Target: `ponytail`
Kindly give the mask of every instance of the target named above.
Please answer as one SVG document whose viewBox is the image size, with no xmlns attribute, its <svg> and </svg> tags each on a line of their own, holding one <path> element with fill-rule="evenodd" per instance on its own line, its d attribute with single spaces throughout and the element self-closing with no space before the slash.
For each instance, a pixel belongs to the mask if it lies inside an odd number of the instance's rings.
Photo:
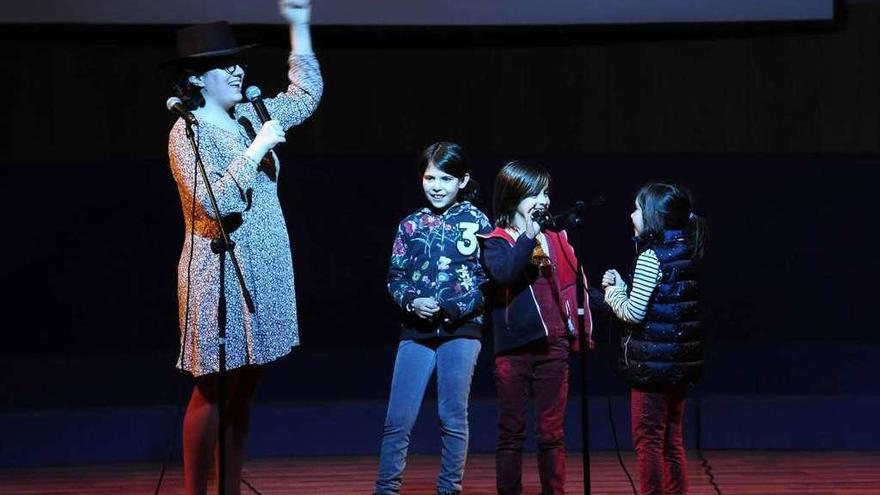
<svg viewBox="0 0 880 495">
<path fill-rule="evenodd" d="M 466 201 L 470 202 L 476 206 L 479 206 L 479 182 L 470 175 L 468 182 L 464 188 L 459 191 L 457 199 L 461 201 Z"/>
<path fill-rule="evenodd" d="M 692 213 L 691 212 L 686 230 L 688 241 L 692 249 L 692 254 L 691 259 L 695 262 L 700 262 L 704 258 L 705 246 L 707 238 L 707 224 L 704 218 Z"/>
</svg>

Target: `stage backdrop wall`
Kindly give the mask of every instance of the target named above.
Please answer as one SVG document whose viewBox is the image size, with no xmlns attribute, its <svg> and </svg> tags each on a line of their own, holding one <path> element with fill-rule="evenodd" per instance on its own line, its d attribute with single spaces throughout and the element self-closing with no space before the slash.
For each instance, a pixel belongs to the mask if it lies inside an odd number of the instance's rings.
<svg viewBox="0 0 880 495">
<path fill-rule="evenodd" d="M 628 217 L 636 186 L 656 177 L 682 181 L 696 191 L 698 210 L 712 225 L 705 281 L 709 335 L 706 381 L 692 393 L 701 407 L 703 448 L 880 449 L 870 434 L 877 397 L 872 364 L 880 358 L 880 345 L 869 314 L 874 294 L 867 282 L 880 275 L 874 259 L 879 212 L 865 206 L 880 175 L 878 159 L 840 157 L 579 157 L 565 158 L 534 157 L 553 171 L 555 206 L 603 194 L 608 204 L 589 211 L 581 247 L 590 279 L 595 282 L 607 266 L 628 271 L 633 254 Z M 7 215 L 5 227 L 10 236 L 3 249 L 10 289 L 5 299 L 5 344 L 1 351 L 2 397 L 0 466 L 158 460 L 174 445 L 191 380 L 172 369 L 177 346 L 175 268 L 183 235 L 176 192 L 164 160 L 50 164 L 38 162 L 4 164 L 3 184 L 11 184 L 2 200 L 3 211 L 27 210 L 27 216 Z M 284 153 L 279 185 L 293 241 L 303 347 L 265 370 L 252 449 L 253 455 L 375 454 L 397 342 L 396 312 L 383 287 L 396 221 L 422 203 L 411 157 L 318 157 Z M 628 446 L 626 389 L 608 366 L 618 347 L 609 338 L 607 319 L 596 318 L 598 347 L 589 367 L 593 449 L 613 448 L 604 396 L 611 396 L 623 443 Z M 492 452 L 495 419 L 491 334 L 487 332 L 473 385 L 473 452 Z M 417 431 L 413 452 L 436 453 L 433 386 Z M 574 362 L 569 422 L 570 446 L 578 450 L 580 367 Z M 474 157 L 477 179 L 488 185 L 501 157 Z M 688 439 L 695 440 L 696 409 L 689 409 Z M 39 184 L 38 192 L 22 184 Z"/>
<path fill-rule="evenodd" d="M 325 99 L 312 122 L 300 129 L 288 148 L 292 152 L 320 155 L 408 155 L 441 137 L 455 139 L 477 155 L 651 153 L 872 153 L 880 150 L 880 8 L 865 5 L 841 16 L 837 24 L 823 26 L 759 24 L 717 27 L 603 29 L 583 27 L 315 27 L 316 45 L 326 79 Z M 7 96 L 0 128 L 0 157 L 10 159 L 68 161 L 163 156 L 169 122 L 164 106 L 170 90 L 155 65 L 173 54 L 173 26 L 107 26 L 4 25 L 0 31 L 6 55 L 2 83 Z M 247 83 L 262 86 L 265 95 L 284 87 L 287 36 L 282 27 L 239 26 L 240 40 L 265 44 L 254 51 Z"/>
</svg>

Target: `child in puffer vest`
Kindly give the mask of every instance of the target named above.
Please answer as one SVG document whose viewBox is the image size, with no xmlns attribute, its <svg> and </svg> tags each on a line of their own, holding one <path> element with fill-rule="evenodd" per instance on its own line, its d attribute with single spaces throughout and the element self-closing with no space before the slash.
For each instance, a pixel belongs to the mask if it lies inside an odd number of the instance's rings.
<svg viewBox="0 0 880 495">
<path fill-rule="evenodd" d="M 641 495 L 680 495 L 688 492 L 685 450 L 683 440 L 683 417 L 687 387 L 700 379 L 703 369 L 703 329 L 700 313 L 699 275 L 705 240 L 705 222 L 692 213 L 690 195 L 679 186 L 652 182 L 639 191 L 631 217 L 639 252 L 629 288 L 616 270 L 608 270 L 602 278 L 606 301 L 617 317 L 625 322 L 627 330 L 622 337 L 618 371 L 631 388 L 631 423 L 634 445 L 637 455 Z"/>
</svg>

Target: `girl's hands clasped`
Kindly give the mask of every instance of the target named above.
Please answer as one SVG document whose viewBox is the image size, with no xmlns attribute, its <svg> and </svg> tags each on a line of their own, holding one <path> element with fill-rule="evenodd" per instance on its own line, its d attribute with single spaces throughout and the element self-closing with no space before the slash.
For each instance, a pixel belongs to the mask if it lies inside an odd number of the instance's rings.
<svg viewBox="0 0 880 495">
<path fill-rule="evenodd" d="M 604 273 L 602 280 L 602 285 L 603 289 L 607 289 L 608 287 L 622 285 L 623 283 L 622 277 L 620 275 L 617 271 L 618 270 L 610 269 Z"/>
<path fill-rule="evenodd" d="M 440 309 L 439 305 L 433 297 L 426 298 L 415 298 L 411 304 L 414 314 L 424 319 L 430 319 L 437 315 Z"/>
</svg>

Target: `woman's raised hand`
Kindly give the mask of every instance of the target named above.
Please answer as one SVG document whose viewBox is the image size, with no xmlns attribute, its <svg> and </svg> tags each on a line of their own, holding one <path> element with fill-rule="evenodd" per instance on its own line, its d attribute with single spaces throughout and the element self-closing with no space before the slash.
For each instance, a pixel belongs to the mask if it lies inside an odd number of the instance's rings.
<svg viewBox="0 0 880 495">
<path fill-rule="evenodd" d="M 279 9 L 281 14 L 290 24 L 295 25 L 309 24 L 310 22 L 311 5 L 310 0 L 280 0 L 279 5 Z"/>
</svg>

